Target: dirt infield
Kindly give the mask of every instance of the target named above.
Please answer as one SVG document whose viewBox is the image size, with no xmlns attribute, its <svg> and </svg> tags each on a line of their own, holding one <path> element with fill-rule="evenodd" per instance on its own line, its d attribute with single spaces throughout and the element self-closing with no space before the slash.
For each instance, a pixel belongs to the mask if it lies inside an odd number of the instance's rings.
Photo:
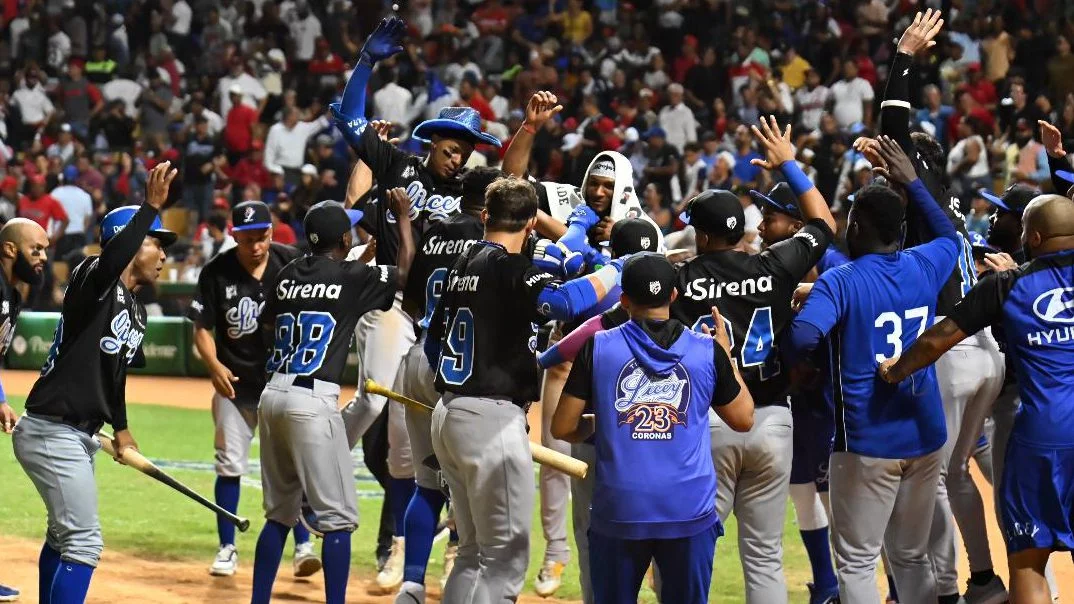
<svg viewBox="0 0 1074 604">
<path fill-rule="evenodd" d="M 252 561 L 247 559 L 235 578 L 211 578 L 203 562 L 140 558 L 106 548 L 100 568 L 95 575 L 89 603 L 109 604 L 113 602 L 224 603 L 249 602 Z M 204 410 L 210 409 L 211 384 L 206 379 L 130 376 L 127 383 L 127 401 Z M 0 566 L 3 582 L 23 588 L 23 602 L 36 602 L 37 562 L 41 542 L 0 535 Z M 286 563 L 276 583 L 274 597 L 277 601 L 323 602 L 323 585 L 320 573 L 310 581 L 294 580 Z M 1005 550 L 992 507 L 992 490 L 974 467 L 973 474 L 984 498 L 992 555 L 997 564 L 996 572 L 1006 580 L 1008 575 L 1004 556 Z M 349 602 L 376 604 L 392 602 L 391 596 L 378 595 L 371 576 L 357 576 L 352 572 L 348 597 Z M 12 395 L 27 395 L 37 377 L 37 371 L 6 371 L 3 378 L 5 390 Z M 1061 592 L 1068 599 L 1074 596 L 1074 570 L 1064 557 L 1056 556 L 1054 565 Z M 970 574 L 960 545 L 959 573 L 963 580 Z M 524 595 L 518 601 L 531 604 L 537 602 L 563 602 Z M 534 406 L 530 419 L 532 426 L 540 426 L 539 406 Z M 430 582 L 430 600 L 439 600 L 439 590 Z M 353 386 L 341 392 L 341 403 L 353 395 Z M 539 430 L 531 430 L 531 437 L 539 434 Z"/>
</svg>

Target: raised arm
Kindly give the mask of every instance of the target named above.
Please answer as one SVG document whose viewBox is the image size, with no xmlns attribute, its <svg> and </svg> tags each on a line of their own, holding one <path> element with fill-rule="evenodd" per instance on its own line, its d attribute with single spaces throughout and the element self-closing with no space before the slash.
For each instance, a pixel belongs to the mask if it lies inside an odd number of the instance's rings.
<svg viewBox="0 0 1074 604">
<path fill-rule="evenodd" d="M 1067 154 L 1062 145 L 1062 134 L 1055 126 L 1044 120 L 1038 120 L 1043 145 L 1046 151 L 1052 186 L 1057 193 L 1065 195 L 1068 189 L 1074 184 L 1074 179 L 1070 178 L 1071 166 L 1066 156 Z"/>
<path fill-rule="evenodd" d="M 400 291 L 405 288 L 408 276 L 416 251 L 409 213 L 410 209 L 410 200 L 404 188 L 396 187 L 389 191 L 391 209 L 396 218 L 400 237 L 400 243 L 397 255 L 396 268 L 397 286 Z"/>
<path fill-rule="evenodd" d="M 801 211 L 805 221 L 820 219 L 824 221 L 832 232 L 836 231 L 836 223 L 828 205 L 819 191 L 800 168 L 795 160 L 790 124 L 781 132 L 773 115 L 767 118 L 761 117 L 761 127 L 751 126 L 754 135 L 766 150 L 766 160 L 754 159 L 750 162 L 768 170 L 779 169 L 798 198 Z"/>
<path fill-rule="evenodd" d="M 917 13 L 914 21 L 901 36 L 889 73 L 884 99 L 881 104 L 880 121 L 880 132 L 891 137 L 908 152 L 913 148 L 909 128 L 912 106 L 909 96 L 910 86 L 910 74 L 915 54 L 936 45 L 935 38 L 941 30 L 944 22 L 939 11 L 929 9 L 922 13 Z"/>
<path fill-rule="evenodd" d="M 512 139 L 503 159 L 503 171 L 513 176 L 521 178 L 525 176 L 527 172 L 533 143 L 537 132 L 547 121 L 562 110 L 563 106 L 559 104 L 556 95 L 548 91 L 539 91 L 534 93 L 527 104 L 525 120 Z"/>
</svg>

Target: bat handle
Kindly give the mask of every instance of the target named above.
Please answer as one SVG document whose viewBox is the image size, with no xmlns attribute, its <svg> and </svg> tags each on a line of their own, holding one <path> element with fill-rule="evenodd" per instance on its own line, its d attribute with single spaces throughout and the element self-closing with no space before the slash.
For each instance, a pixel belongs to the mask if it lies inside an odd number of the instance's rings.
<svg viewBox="0 0 1074 604">
<path fill-rule="evenodd" d="M 364 387 L 366 392 L 372 394 L 384 396 L 387 396 L 388 392 L 388 389 L 374 381 L 373 379 L 367 379 L 364 383 Z"/>
</svg>

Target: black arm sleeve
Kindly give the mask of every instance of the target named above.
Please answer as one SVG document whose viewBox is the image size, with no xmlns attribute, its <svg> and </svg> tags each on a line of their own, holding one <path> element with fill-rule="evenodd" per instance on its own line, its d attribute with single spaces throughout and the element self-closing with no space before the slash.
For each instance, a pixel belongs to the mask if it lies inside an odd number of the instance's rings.
<svg viewBox="0 0 1074 604">
<path fill-rule="evenodd" d="M 405 154 L 389 143 L 380 139 L 373 127 L 366 127 L 361 134 L 358 145 L 355 149 L 357 156 L 370 167 L 376 181 L 384 181 L 388 175 L 390 169 L 397 159 L 405 158 Z"/>
<path fill-rule="evenodd" d="M 833 238 L 832 232 L 825 221 L 821 219 L 814 219 L 790 238 L 770 246 L 763 254 L 768 255 L 792 280 L 800 281 L 820 260 Z"/>
<path fill-rule="evenodd" d="M 1056 173 L 1060 170 L 1070 172 L 1074 169 L 1066 158 L 1056 158 L 1047 154 L 1052 186 L 1057 194 L 1065 195 L 1067 191 L 1074 183 L 1060 176 Z"/>
<path fill-rule="evenodd" d="M 905 152 L 912 157 L 914 149 L 910 134 L 909 126 L 912 106 L 909 97 L 910 72 L 914 57 L 897 51 L 890 69 L 884 98 L 881 104 L 880 115 L 880 133 L 889 136 L 899 143 Z"/>
<path fill-rule="evenodd" d="M 157 209 L 147 204 L 142 204 L 129 223 L 104 246 L 88 280 L 88 284 L 95 299 L 99 299 L 109 292 L 120 276 L 136 255 L 158 214 Z"/>
<path fill-rule="evenodd" d="M 728 404 L 734 400 L 741 391 L 741 387 L 734 375 L 734 369 L 726 352 L 714 339 L 714 362 L 716 370 L 716 380 L 710 405 L 714 408 Z"/>
<path fill-rule="evenodd" d="M 948 316 L 966 335 L 971 335 L 988 326 L 999 322 L 1002 315 L 1004 302 L 1017 279 L 1019 271 L 1015 270 L 990 274 L 980 280 L 952 310 Z"/>
<path fill-rule="evenodd" d="M 563 392 L 587 402 L 587 409 L 592 399 L 593 391 L 592 381 L 593 365 L 593 338 L 583 344 L 575 358 L 569 374 L 563 388 Z"/>
</svg>

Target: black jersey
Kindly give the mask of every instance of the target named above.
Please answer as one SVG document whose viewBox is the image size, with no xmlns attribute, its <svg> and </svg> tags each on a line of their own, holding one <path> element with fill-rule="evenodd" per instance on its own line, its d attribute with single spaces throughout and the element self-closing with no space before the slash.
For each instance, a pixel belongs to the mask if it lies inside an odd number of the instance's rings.
<svg viewBox="0 0 1074 604">
<path fill-rule="evenodd" d="M 416 318 L 419 328 L 427 329 L 443 286 L 448 270 L 457 258 L 483 237 L 483 226 L 479 218 L 464 213 L 460 213 L 448 219 L 431 225 L 417 248 L 414 260 L 409 273 L 403 296 L 403 307 L 411 316 Z"/>
<path fill-rule="evenodd" d="M 370 310 L 388 310 L 392 305 L 397 288 L 396 266 L 371 266 L 355 261 L 337 261 L 325 256 L 307 256 L 293 261 L 280 270 L 276 283 L 266 292 L 266 304 L 260 318 L 261 323 L 273 327 L 274 344 L 266 366 L 266 371 L 302 375 L 338 384 L 341 380 L 349 350 L 352 335 L 360 317 Z"/>
<path fill-rule="evenodd" d="M 536 339 L 536 323 L 548 320 L 539 308 L 538 297 L 546 285 L 555 281 L 553 275 L 533 266 L 530 259 L 520 254 L 512 254 L 497 243 L 479 242 L 458 258 L 449 271 L 444 289 L 430 324 L 428 340 L 440 343 L 440 357 L 435 365 L 437 390 L 460 395 L 507 398 L 522 406 L 539 399 L 541 371 L 535 357 Z"/>
<path fill-rule="evenodd" d="M 378 137 L 374 128 L 366 128 L 361 135 L 356 150 L 358 157 L 370 167 L 378 188 L 378 195 L 368 199 L 364 208 L 365 216 L 360 224 L 377 238 L 376 263 L 386 265 L 395 265 L 400 244 L 397 221 L 391 211 L 387 193 L 391 188 L 404 187 L 411 201 L 410 215 L 414 241 L 420 241 L 424 232 L 431 224 L 441 221 L 460 212 L 462 191 L 460 174 L 445 182 L 440 182 L 426 166 L 423 158 L 402 151 Z"/>
<path fill-rule="evenodd" d="M 716 305 L 724 319 L 730 340 L 732 361 L 737 364 L 757 406 L 786 403 L 788 380 L 779 360 L 778 343 L 781 334 L 793 318 L 791 298 L 798 284 L 820 259 L 832 238 L 832 232 L 823 220 L 814 219 L 792 237 L 769 247 L 756 256 L 732 250 L 703 254 L 684 263 L 679 269 L 677 287 L 679 295 L 671 307 L 672 316 L 693 329 L 700 330 L 702 325 L 712 326 L 711 307 Z"/>
<path fill-rule="evenodd" d="M 0 272 L 0 356 L 5 353 L 10 345 L 16 328 L 18 316 L 21 310 L 21 295 L 7 280 Z"/>
<path fill-rule="evenodd" d="M 911 106 L 909 102 L 909 74 L 913 64 L 912 56 L 897 52 L 893 61 L 884 101 L 881 106 L 881 132 L 897 141 L 913 162 L 917 175 L 944 212 L 959 235 L 960 250 L 956 266 L 938 294 L 936 310 L 936 316 L 946 316 L 977 282 L 977 275 L 963 215 L 961 211 L 959 199 L 950 192 L 944 182 L 943 166 L 931 166 L 917 150 L 910 135 Z M 927 223 L 927 217 L 909 203 L 906 212 L 906 230 L 902 248 L 907 249 L 935 239 L 933 227 Z"/>
<path fill-rule="evenodd" d="M 61 417 L 66 421 L 108 423 L 117 431 L 126 429 L 125 381 L 129 364 L 137 366 L 145 362 L 140 353 L 146 327 L 146 310 L 119 278 L 136 255 L 159 212 L 154 207 L 142 204 L 130 222 L 105 245 L 100 255 L 86 258 L 72 272 L 64 297 L 62 312 L 49 353 L 41 372 L 27 399 L 26 408 L 28 412 Z"/>
<path fill-rule="evenodd" d="M 236 248 L 232 248 L 214 257 L 201 271 L 194 298 L 186 314 L 199 327 L 214 331 L 217 359 L 239 379 L 233 384 L 236 404 L 256 407 L 266 382 L 265 369 L 268 353 L 258 319 L 265 304 L 265 289 L 275 284 L 280 269 L 301 255 L 297 249 L 273 242 L 269 247 L 267 264 L 260 280 L 252 276 L 239 262 Z"/>
</svg>

